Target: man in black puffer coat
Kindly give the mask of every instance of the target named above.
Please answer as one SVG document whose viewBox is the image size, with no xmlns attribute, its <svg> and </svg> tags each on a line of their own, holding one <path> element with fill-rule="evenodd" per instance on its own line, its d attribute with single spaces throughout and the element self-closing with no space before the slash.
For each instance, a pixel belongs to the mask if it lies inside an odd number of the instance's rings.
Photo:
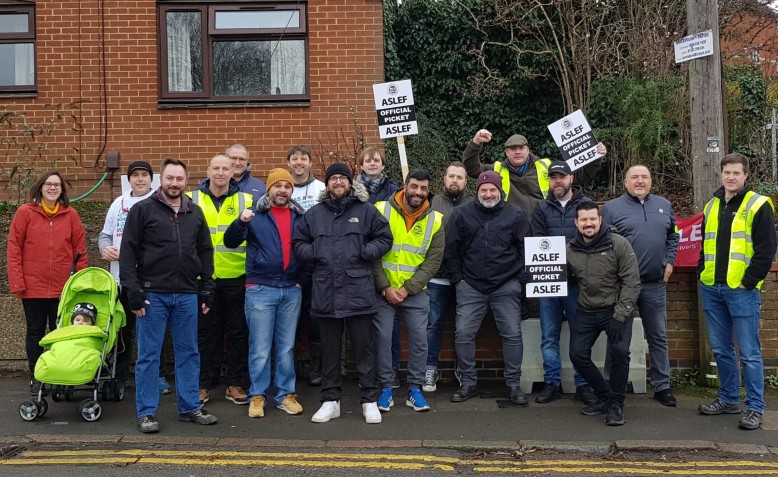
<svg viewBox="0 0 778 477">
<path fill-rule="evenodd" d="M 378 390 L 376 386 L 373 339 L 373 318 L 377 310 L 372 264 L 392 248 L 392 236 L 388 222 L 368 200 L 368 194 L 361 184 L 353 183 L 352 172 L 346 164 L 336 162 L 328 168 L 325 175 L 326 190 L 322 194 L 320 202 L 309 209 L 298 224 L 293 237 L 293 246 L 298 258 L 313 265 L 313 278 L 311 316 L 319 319 L 322 353 L 322 374 L 321 407 L 312 418 L 312 422 L 325 422 L 340 416 L 341 379 L 340 374 L 341 340 L 345 321 L 353 345 L 359 378 L 363 413 L 367 423 L 381 423 L 381 416 L 377 406 Z"/>
</svg>

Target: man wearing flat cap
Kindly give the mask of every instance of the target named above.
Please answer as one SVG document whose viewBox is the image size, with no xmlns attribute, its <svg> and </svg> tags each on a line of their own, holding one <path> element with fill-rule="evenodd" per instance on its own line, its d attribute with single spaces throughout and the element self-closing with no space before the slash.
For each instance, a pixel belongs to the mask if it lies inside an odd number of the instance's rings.
<svg viewBox="0 0 778 477">
<path fill-rule="evenodd" d="M 524 238 L 530 234 L 529 220 L 520 208 L 504 201 L 504 193 L 501 188 L 501 178 L 495 171 L 484 171 L 477 177 L 477 198 L 454 209 L 446 224 L 444 265 L 450 274 L 450 282 L 455 288 L 457 300 L 455 346 L 460 387 L 451 397 L 451 402 L 461 402 L 476 396 L 477 371 L 475 365 L 476 346 L 474 340 L 489 306 L 492 310 L 496 326 L 503 340 L 504 374 L 510 402 L 521 407 L 527 405 L 527 399 L 520 387 L 520 382 L 523 347 L 520 323 L 521 309 L 520 300 L 522 288 L 519 279 L 524 265 Z"/>
<path fill-rule="evenodd" d="M 310 208 L 296 226 L 293 238 L 294 251 L 298 258 L 312 266 L 312 294 L 310 316 L 319 320 L 322 358 L 321 407 L 312 417 L 312 422 L 323 423 L 340 416 L 341 380 L 341 346 L 344 327 L 348 328 L 358 372 L 363 416 L 368 424 L 380 423 L 382 419 L 377 405 L 378 391 L 376 384 L 375 352 L 373 336 L 373 320 L 378 310 L 372 268 L 374 263 L 392 249 L 392 234 L 388 222 L 374 206 L 368 202 L 369 195 L 362 183 L 353 181 L 353 173 L 347 164 L 336 162 L 327 168 L 325 175 L 326 190 L 321 193 L 319 202 Z"/>
<path fill-rule="evenodd" d="M 465 165 L 469 176 L 477 179 L 482 171 L 493 170 L 501 177 L 500 186 L 504 194 L 504 199 L 520 207 L 529 218 L 537 203 L 547 197 L 549 188 L 548 169 L 552 161 L 547 158 L 540 158 L 531 152 L 526 136 L 515 134 L 509 137 L 504 146 L 506 159 L 492 164 L 485 164 L 480 161 L 480 154 L 484 144 L 492 141 L 492 133 L 485 129 L 480 129 L 468 144 L 462 156 L 462 161 Z M 600 161 L 596 161 L 591 165 L 577 170 L 575 180 L 580 184 L 590 181 L 599 168 Z M 604 155 L 608 152 L 602 143 L 598 143 L 597 153 Z"/>
</svg>

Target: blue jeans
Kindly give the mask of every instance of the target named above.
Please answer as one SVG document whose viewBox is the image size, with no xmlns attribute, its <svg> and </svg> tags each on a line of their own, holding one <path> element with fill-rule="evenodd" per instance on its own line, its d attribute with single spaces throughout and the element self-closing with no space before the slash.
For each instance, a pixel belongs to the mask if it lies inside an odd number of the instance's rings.
<svg viewBox="0 0 778 477">
<path fill-rule="evenodd" d="M 271 375 L 271 351 L 275 344 L 275 372 L 274 397 L 276 404 L 280 404 L 287 395 L 295 392 L 294 348 L 297 325 L 299 319 L 302 299 L 302 290 L 298 287 L 277 288 L 263 285 L 255 285 L 246 289 L 245 315 L 249 331 L 249 360 L 248 365 L 251 382 L 249 396 L 265 396 L 270 385 Z"/>
<path fill-rule="evenodd" d="M 492 310 L 495 323 L 502 338 L 502 351 L 504 359 L 504 376 L 507 387 L 515 387 L 520 385 L 521 367 L 523 356 L 523 346 L 520 322 L 521 318 L 520 300 L 521 296 L 521 286 L 518 280 L 511 279 L 498 289 L 487 295 L 476 290 L 463 280 L 456 285 L 457 307 L 456 321 L 455 348 L 457 359 L 457 369 L 462 385 L 475 386 L 477 381 L 475 338 L 489 306 Z"/>
<path fill-rule="evenodd" d="M 170 329 L 174 349 L 175 369 L 175 377 L 178 413 L 188 413 L 200 409 L 199 398 L 199 386 L 200 358 L 197 339 L 198 321 L 198 295 L 193 293 L 165 293 L 145 292 L 146 299 L 150 304 L 145 306 L 146 314 L 136 318 L 136 334 L 138 353 L 135 369 L 136 389 L 136 409 L 138 418 L 157 414 L 160 396 L 159 387 L 159 368 L 160 356 L 166 328 Z"/>
<path fill-rule="evenodd" d="M 650 370 L 649 374 L 654 392 L 662 391 L 670 388 L 670 366 L 668 350 L 667 329 L 666 283 L 660 281 L 653 283 L 641 283 L 641 290 L 636 304 L 641 318 L 645 336 L 649 346 Z"/>
<path fill-rule="evenodd" d="M 436 370 L 439 364 L 439 358 L 441 343 L 441 337 L 444 318 L 450 305 L 456 305 L 455 300 L 454 287 L 452 286 L 429 282 L 427 286 L 430 298 L 430 309 L 428 318 L 427 333 L 428 352 L 426 364 L 426 368 Z"/>
<path fill-rule="evenodd" d="M 735 352 L 735 336 L 737 336 L 738 348 L 746 394 L 745 404 L 749 410 L 763 413 L 765 408 L 764 393 L 764 374 L 759 329 L 761 298 L 759 289 L 748 290 L 740 288 L 734 289 L 723 283 L 716 283 L 711 286 L 701 284 L 701 293 L 703 308 L 707 324 L 710 343 L 716 361 L 720 382 L 718 397 L 721 402 L 728 404 L 739 404 L 740 373 Z"/>
<path fill-rule="evenodd" d="M 540 321 L 542 337 L 541 344 L 541 349 L 543 357 L 544 379 L 545 383 L 552 384 L 557 386 L 561 384 L 561 363 L 560 340 L 562 322 L 566 320 L 571 330 L 576 317 L 577 301 L 579 290 L 577 286 L 568 286 L 568 295 L 564 297 L 539 298 Z M 586 382 L 576 369 L 574 376 L 575 387 L 586 386 Z"/>
</svg>

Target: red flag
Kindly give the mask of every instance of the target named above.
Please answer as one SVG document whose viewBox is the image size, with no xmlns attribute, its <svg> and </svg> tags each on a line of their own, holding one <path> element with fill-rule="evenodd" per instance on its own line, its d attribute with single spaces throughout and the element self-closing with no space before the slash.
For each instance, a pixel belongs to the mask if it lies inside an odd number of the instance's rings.
<svg viewBox="0 0 778 477">
<path fill-rule="evenodd" d="M 675 267 L 696 267 L 698 262 L 702 245 L 702 232 L 703 214 L 700 213 L 690 218 L 684 219 L 675 218 L 679 235 L 679 241 L 678 250 L 675 263 Z"/>
</svg>

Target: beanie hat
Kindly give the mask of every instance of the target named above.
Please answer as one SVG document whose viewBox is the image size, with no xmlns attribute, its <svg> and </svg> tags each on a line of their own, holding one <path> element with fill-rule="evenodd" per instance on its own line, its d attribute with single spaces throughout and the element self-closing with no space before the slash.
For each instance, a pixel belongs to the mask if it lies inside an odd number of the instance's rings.
<svg viewBox="0 0 778 477">
<path fill-rule="evenodd" d="M 335 162 L 327 168 L 325 175 L 325 183 L 328 183 L 331 176 L 336 175 L 343 175 L 347 177 L 350 184 L 353 183 L 353 178 L 351 168 L 347 164 L 340 162 Z"/>
<path fill-rule="evenodd" d="M 287 181 L 290 185 L 294 185 L 293 179 L 291 173 L 287 169 L 281 168 L 273 168 L 270 172 L 267 178 L 266 185 L 268 191 L 276 182 L 283 181 Z"/>
<path fill-rule="evenodd" d="M 133 161 L 129 166 L 127 170 L 127 177 L 130 177 L 133 171 L 138 170 L 138 169 L 147 171 L 150 175 L 154 175 L 153 174 L 152 166 L 148 162 L 144 161 Z"/>
<path fill-rule="evenodd" d="M 90 318 L 93 324 L 97 323 L 96 322 L 97 314 L 97 308 L 93 304 L 84 302 L 82 303 L 78 303 L 75 305 L 73 313 L 71 317 L 71 324 L 76 315 L 83 315 Z"/>
<path fill-rule="evenodd" d="M 502 186 L 502 180 L 501 176 L 497 173 L 493 171 L 489 170 L 481 173 L 478 177 L 476 185 L 476 190 L 480 189 L 480 186 L 486 183 L 492 184 L 496 187 L 501 190 Z"/>
</svg>

